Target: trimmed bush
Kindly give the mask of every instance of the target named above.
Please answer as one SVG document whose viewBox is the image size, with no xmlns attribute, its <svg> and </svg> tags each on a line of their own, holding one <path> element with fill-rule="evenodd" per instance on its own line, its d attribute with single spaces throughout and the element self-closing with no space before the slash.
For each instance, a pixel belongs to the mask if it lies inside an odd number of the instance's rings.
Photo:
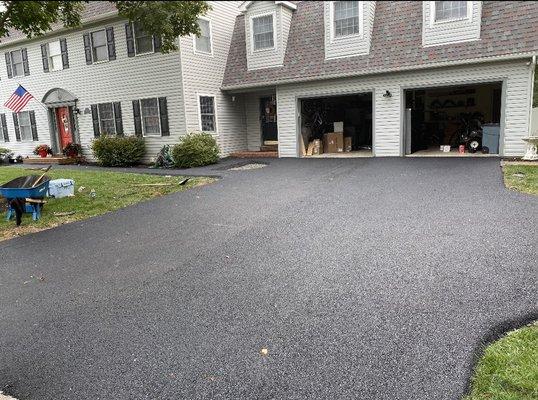
<svg viewBox="0 0 538 400">
<path fill-rule="evenodd" d="M 179 168 L 187 168 L 203 166 L 217 163 L 219 159 L 219 148 L 215 139 L 211 134 L 200 132 L 195 132 L 187 135 L 180 140 L 180 143 L 175 145 L 172 150 L 172 156 L 174 161 L 174 165 Z"/>
<path fill-rule="evenodd" d="M 139 164 L 144 156 L 145 152 L 145 143 L 143 138 L 132 136 L 111 136 L 103 135 L 94 140 L 92 144 L 92 150 L 93 154 L 97 159 L 101 165 L 117 167 L 122 166 L 131 166 Z"/>
</svg>

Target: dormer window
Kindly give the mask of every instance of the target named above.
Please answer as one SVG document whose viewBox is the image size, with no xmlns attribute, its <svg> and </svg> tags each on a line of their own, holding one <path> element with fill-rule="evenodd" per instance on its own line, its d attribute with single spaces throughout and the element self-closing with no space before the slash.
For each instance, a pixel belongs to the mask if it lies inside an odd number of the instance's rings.
<svg viewBox="0 0 538 400">
<path fill-rule="evenodd" d="M 274 48 L 274 30 L 274 14 L 268 14 L 266 15 L 252 17 L 251 21 L 253 50 L 256 51 L 270 49 Z"/>
<path fill-rule="evenodd" d="M 469 5 L 473 3 L 466 1 L 434 1 L 433 4 L 434 10 L 433 14 L 436 22 L 454 21 L 459 20 L 467 19 L 470 14 Z"/>
<path fill-rule="evenodd" d="M 333 12 L 334 34 L 335 38 L 359 34 L 360 32 L 359 21 L 359 1 L 335 1 L 333 4 Z"/>
</svg>

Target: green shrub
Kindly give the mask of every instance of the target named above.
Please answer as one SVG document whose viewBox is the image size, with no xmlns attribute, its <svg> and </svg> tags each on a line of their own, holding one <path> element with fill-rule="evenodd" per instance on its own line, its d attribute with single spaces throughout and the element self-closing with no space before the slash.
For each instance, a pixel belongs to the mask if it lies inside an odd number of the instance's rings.
<svg viewBox="0 0 538 400">
<path fill-rule="evenodd" d="M 143 138 L 132 136 L 111 136 L 103 135 L 93 141 L 92 146 L 92 150 L 93 154 L 102 166 L 130 166 L 139 164 L 144 156 L 145 152 L 145 143 Z"/>
<path fill-rule="evenodd" d="M 195 132 L 187 135 L 180 140 L 180 143 L 175 145 L 172 150 L 172 154 L 175 166 L 179 168 L 184 168 L 197 167 L 217 163 L 219 159 L 219 148 L 215 139 L 211 134 L 200 132 Z"/>
</svg>

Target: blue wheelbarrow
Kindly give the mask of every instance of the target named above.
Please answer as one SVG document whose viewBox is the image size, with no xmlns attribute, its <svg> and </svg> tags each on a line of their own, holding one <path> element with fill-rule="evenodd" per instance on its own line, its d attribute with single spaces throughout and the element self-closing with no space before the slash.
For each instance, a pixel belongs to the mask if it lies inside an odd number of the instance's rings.
<svg viewBox="0 0 538 400">
<path fill-rule="evenodd" d="M 32 175 L 28 176 L 25 176 L 14 179 L 0 186 L 0 195 L 7 199 L 8 205 L 8 209 L 6 219 L 9 220 L 17 213 L 10 203 L 15 199 L 20 199 L 24 200 L 24 212 L 32 214 L 32 218 L 34 221 L 40 218 L 42 208 L 45 202 L 44 199 L 48 192 L 50 178 L 43 175 Z"/>
</svg>

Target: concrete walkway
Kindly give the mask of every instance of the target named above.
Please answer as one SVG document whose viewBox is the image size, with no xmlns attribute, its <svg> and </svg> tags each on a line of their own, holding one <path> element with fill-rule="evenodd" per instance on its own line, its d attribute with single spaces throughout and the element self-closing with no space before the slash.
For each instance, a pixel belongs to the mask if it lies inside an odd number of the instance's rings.
<svg viewBox="0 0 538 400">
<path fill-rule="evenodd" d="M 267 167 L 258 170 L 225 172 L 217 183 L 163 197 L 95 218 L 0 243 L 0 390 L 24 400 L 101 399 L 459 399 L 465 391 L 475 354 L 483 341 L 505 328 L 536 317 L 538 198 L 505 190 L 497 159 L 371 159 L 329 160 L 272 159 Z"/>
</svg>

